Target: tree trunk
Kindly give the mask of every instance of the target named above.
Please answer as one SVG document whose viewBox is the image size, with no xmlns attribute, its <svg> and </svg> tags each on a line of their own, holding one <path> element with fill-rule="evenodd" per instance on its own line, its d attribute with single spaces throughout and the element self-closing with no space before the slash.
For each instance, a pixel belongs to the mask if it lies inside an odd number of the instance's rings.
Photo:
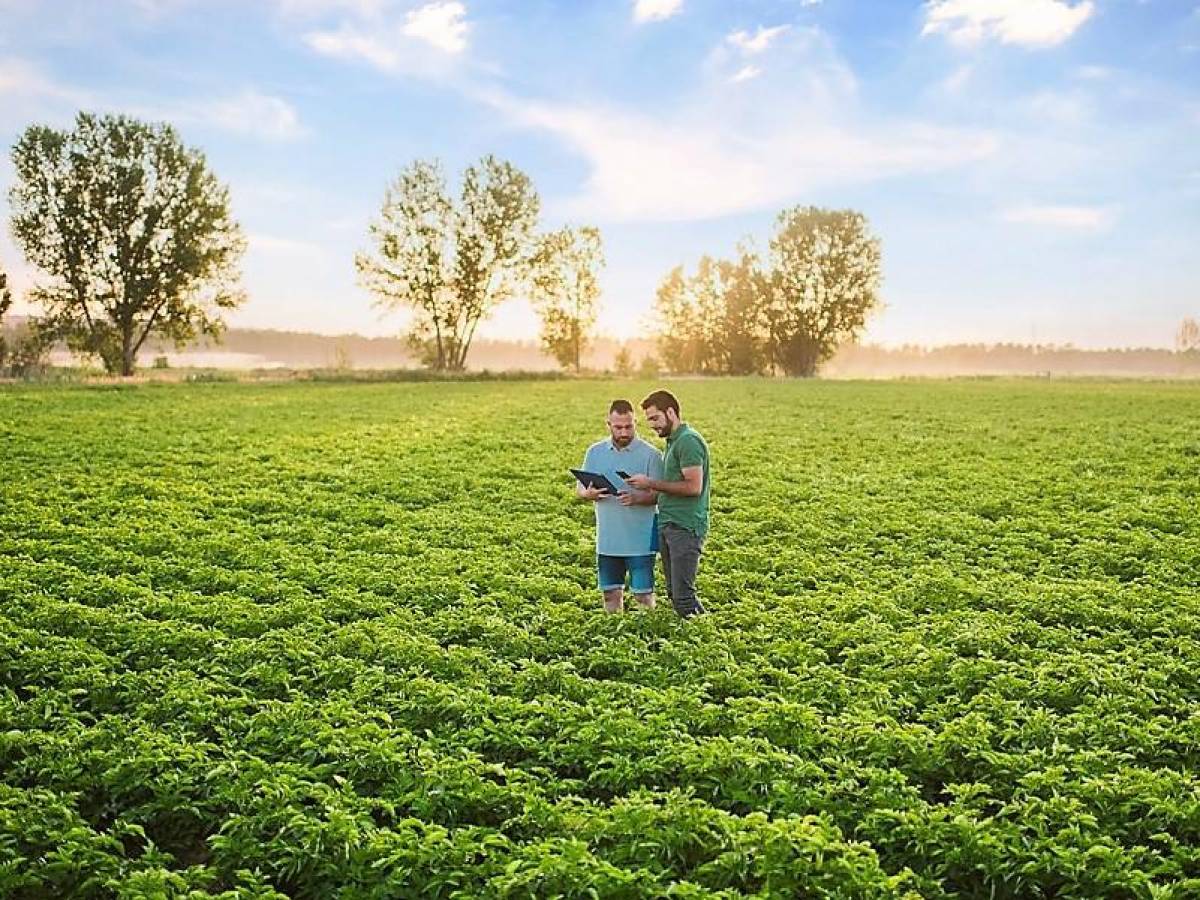
<svg viewBox="0 0 1200 900">
<path fill-rule="evenodd" d="M 789 337 L 783 344 L 781 364 L 785 374 L 798 377 L 814 377 L 821 354 L 821 345 L 819 341 L 809 335 L 797 334 Z"/>
<path fill-rule="evenodd" d="M 133 342 L 133 334 L 131 326 L 125 326 L 122 331 L 121 375 L 128 378 L 134 374 L 136 352 Z"/>
</svg>

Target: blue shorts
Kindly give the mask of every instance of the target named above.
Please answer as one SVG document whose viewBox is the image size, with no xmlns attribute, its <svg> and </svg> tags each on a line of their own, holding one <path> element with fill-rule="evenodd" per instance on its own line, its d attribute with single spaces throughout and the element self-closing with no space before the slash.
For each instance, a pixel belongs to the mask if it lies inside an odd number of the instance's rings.
<svg viewBox="0 0 1200 900">
<path fill-rule="evenodd" d="M 601 591 L 624 589 L 628 571 L 632 594 L 646 594 L 654 592 L 654 554 L 638 556 L 614 556 L 598 554 L 597 559 L 597 568 L 598 584 Z"/>
</svg>

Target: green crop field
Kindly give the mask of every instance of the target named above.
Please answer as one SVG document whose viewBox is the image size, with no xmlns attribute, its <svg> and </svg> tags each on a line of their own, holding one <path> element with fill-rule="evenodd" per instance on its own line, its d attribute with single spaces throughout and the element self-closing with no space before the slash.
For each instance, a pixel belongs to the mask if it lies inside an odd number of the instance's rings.
<svg viewBox="0 0 1200 900">
<path fill-rule="evenodd" d="M 112 897 L 917 897 L 1200 898 L 1200 389 L 1196 385 L 1106 382 L 786 383 L 754 380 L 671 382 L 713 450 L 713 529 L 701 567 L 700 592 L 712 615 L 684 623 L 668 609 L 606 617 L 594 586 L 591 508 L 573 501 L 569 479 L 614 395 L 640 400 L 650 383 L 214 384 L 0 389 L 0 897 Z"/>
</svg>

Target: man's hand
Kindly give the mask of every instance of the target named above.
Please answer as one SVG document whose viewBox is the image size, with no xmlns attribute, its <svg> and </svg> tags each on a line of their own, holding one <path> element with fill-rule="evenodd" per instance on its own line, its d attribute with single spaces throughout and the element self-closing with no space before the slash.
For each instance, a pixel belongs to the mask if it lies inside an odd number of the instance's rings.
<svg viewBox="0 0 1200 900">
<path fill-rule="evenodd" d="M 646 505 L 654 505 L 657 499 L 654 491 L 647 491 L 640 490 L 636 491 L 622 491 L 618 496 L 619 501 L 623 506 Z"/>
<path fill-rule="evenodd" d="M 646 474 L 632 474 L 626 479 L 626 483 L 635 488 L 641 490 L 647 490 L 651 489 L 651 480 Z"/>
<path fill-rule="evenodd" d="M 578 492 L 578 495 L 585 500 L 594 501 L 605 499 L 611 496 L 605 488 L 594 485 L 585 488 L 581 488 Z"/>
</svg>

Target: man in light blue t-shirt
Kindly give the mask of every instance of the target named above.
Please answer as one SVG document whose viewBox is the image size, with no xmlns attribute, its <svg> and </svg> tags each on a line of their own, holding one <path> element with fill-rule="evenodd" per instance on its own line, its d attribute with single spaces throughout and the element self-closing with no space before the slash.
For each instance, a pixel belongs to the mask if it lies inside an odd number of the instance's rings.
<svg viewBox="0 0 1200 900">
<path fill-rule="evenodd" d="M 626 484 L 625 477 L 641 475 L 653 479 L 662 479 L 662 456 L 656 448 L 636 436 L 633 406 L 628 400 L 613 400 L 606 419 L 610 436 L 589 446 L 582 466 L 584 470 L 605 475 L 620 493 L 614 496 L 597 487 L 576 486 L 577 497 L 595 505 L 597 529 L 597 576 L 606 611 L 617 614 L 623 610 L 626 579 L 628 574 L 632 594 L 643 609 L 654 608 L 654 568 L 657 534 L 655 519 L 656 491 L 638 490 Z"/>
</svg>

